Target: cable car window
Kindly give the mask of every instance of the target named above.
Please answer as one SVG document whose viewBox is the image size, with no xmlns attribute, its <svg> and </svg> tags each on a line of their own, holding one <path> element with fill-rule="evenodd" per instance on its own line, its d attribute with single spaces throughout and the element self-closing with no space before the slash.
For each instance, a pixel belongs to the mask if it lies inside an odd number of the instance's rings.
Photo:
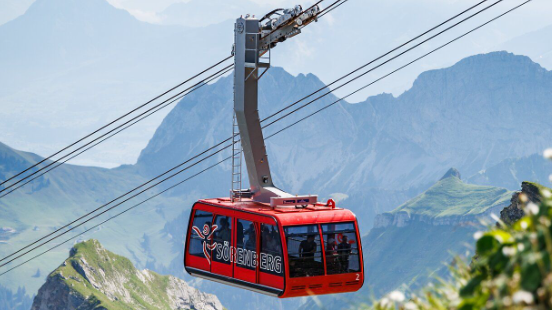
<svg viewBox="0 0 552 310">
<path fill-rule="evenodd" d="M 254 270 L 256 270 L 257 262 L 257 235 L 254 223 L 250 221 L 238 219 L 236 227 L 236 241 L 237 245 L 236 250 L 236 263 L 239 267 Z"/>
<path fill-rule="evenodd" d="M 216 227 L 213 226 L 214 235 L 213 238 L 213 243 L 215 248 L 215 252 L 213 256 L 213 261 L 227 264 L 231 264 L 231 252 L 233 252 L 231 249 L 232 223 L 232 218 L 227 216 L 218 216 L 218 214 L 215 218 L 215 223 Z"/>
<path fill-rule="evenodd" d="M 204 251 L 209 251 L 206 245 L 210 245 L 211 230 L 213 215 L 212 213 L 199 210 L 196 210 L 194 215 L 190 239 L 189 253 L 192 255 L 201 257 L 205 258 Z M 207 242 L 204 250 L 204 243 L 207 238 Z"/>
<path fill-rule="evenodd" d="M 354 224 L 355 223 L 350 222 L 346 223 L 341 223 L 325 224 L 321 225 L 323 234 L 327 267 L 327 274 L 338 274 L 358 272 L 360 271 L 358 244 L 356 237 L 357 236 Z"/>
<path fill-rule="evenodd" d="M 281 240 L 279 232 L 278 227 L 274 225 L 265 224 L 261 224 L 261 252 L 259 260 L 260 262 L 260 268 L 261 272 L 264 272 L 279 276 L 283 276 L 284 274 L 282 254 L 282 249 Z"/>
<path fill-rule="evenodd" d="M 303 277 L 324 275 L 324 268 L 322 258 L 320 237 L 317 225 L 307 225 L 305 226 L 292 226 L 284 228 L 285 232 L 288 253 L 290 273 L 290 277 Z"/>
</svg>

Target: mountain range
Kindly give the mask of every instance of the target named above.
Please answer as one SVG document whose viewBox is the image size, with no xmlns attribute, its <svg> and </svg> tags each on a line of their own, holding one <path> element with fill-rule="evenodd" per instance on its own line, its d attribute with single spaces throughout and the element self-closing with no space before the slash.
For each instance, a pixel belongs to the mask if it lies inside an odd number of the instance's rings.
<svg viewBox="0 0 552 310">
<path fill-rule="evenodd" d="M 524 162 L 547 147 L 552 135 L 551 112 L 552 73 L 525 57 L 502 52 L 471 56 L 449 68 L 429 71 L 419 76 L 411 89 L 399 97 L 384 93 L 357 104 L 341 102 L 268 140 L 267 145 L 276 185 L 292 193 L 318 193 L 322 199 L 337 197 L 339 205 L 351 209 L 357 214 L 362 235 L 372 235 L 363 244 L 372 244 L 374 235 L 370 232 L 377 214 L 389 212 L 427 190 L 453 165 L 472 182 L 493 183 L 512 170 L 508 162 L 519 163 L 519 171 L 527 171 L 520 177 L 543 178 L 545 165 L 528 166 Z M 110 169 L 66 165 L 41 178 L 31 185 L 0 200 L 0 227 L 5 228 L 1 236 L 0 253 L 8 253 L 94 208 L 231 135 L 232 79 L 228 77 L 200 89 L 180 101 L 164 120 L 140 155 L 137 164 Z M 196 199 L 228 195 L 230 164 L 217 167 L 151 202 L 83 237 L 94 237 L 115 253 L 130 258 L 137 267 L 190 279 L 182 271 L 182 256 L 184 233 L 190 206 Z M 294 76 L 279 68 L 271 68 L 261 81 L 260 110 L 262 118 L 325 84 L 312 74 Z M 55 269 L 67 254 L 69 244 L 2 278 L 0 284 L 12 290 L 24 285 L 30 294 L 37 291 L 48 271 Z M 206 292 L 216 294 L 228 309 L 236 309 L 245 304 L 250 308 L 290 306 L 277 300 L 203 281 L 192 281 L 193 285 Z M 41 157 L 2 145 L 0 149 L 0 172 L 3 179 L 38 161 Z M 336 100 L 335 96 L 329 95 L 322 100 L 267 128 L 267 135 Z M 190 170 L 176 182 L 229 155 L 222 152 L 215 158 Z M 367 254 L 385 251 L 382 244 L 368 248 Z M 387 287 L 409 280 L 392 278 Z M 289 301 L 296 306 L 304 301 Z"/>
<path fill-rule="evenodd" d="M 5 86 L 0 89 L 0 103 L 4 108 L 1 113 L 0 128 L 5 132 L 1 141 L 18 148 L 32 151 L 39 150 L 44 154 L 69 143 L 70 139 L 76 139 L 85 132 L 95 130 L 99 124 L 106 123 L 191 76 L 230 54 L 231 45 L 232 24 L 207 27 L 194 30 L 179 26 L 162 26 L 141 22 L 124 10 L 116 9 L 104 0 L 38 0 L 31 5 L 24 15 L 0 26 L 0 43 L 3 47 L 0 51 L 0 83 Z M 102 158 L 102 166 L 114 167 L 124 163 L 134 163 L 138 154 L 147 141 L 143 136 L 149 136 L 166 113 L 163 110 L 135 127 L 134 131 L 123 134 L 119 140 L 126 150 L 103 148 L 95 148 L 91 152 Z M 190 48 L 190 44 L 201 46 L 203 58 L 195 61 L 181 61 L 193 58 L 198 48 Z M 211 46 L 225 46 L 219 50 Z M 41 57 L 35 57 L 38 49 Z M 90 165 L 101 163 L 85 162 Z M 53 146 L 44 148 L 46 143 Z M 12 134 L 17 132 L 17 139 Z"/>
<path fill-rule="evenodd" d="M 293 194 L 317 192 L 324 198 L 341 193 L 350 198 L 342 201 L 364 219 L 363 227 L 370 228 L 374 214 L 388 211 L 417 194 L 436 180 L 451 166 L 455 166 L 466 175 L 471 176 L 511 158 L 530 156 L 544 150 L 552 139 L 552 127 L 548 119 L 552 112 L 552 73 L 532 62 L 529 58 L 501 52 L 468 57 L 450 68 L 425 72 L 417 78 L 412 88 L 399 97 L 383 94 L 356 104 L 341 102 L 330 108 L 267 141 L 267 145 L 276 184 Z M 184 98 L 167 116 L 141 154 L 135 167 L 148 176 L 160 173 L 177 164 L 180 160 L 214 145 L 231 135 L 232 78 L 225 78 Z M 300 75 L 295 77 L 275 67 L 261 80 L 259 109 L 262 118 L 323 86 L 322 82 L 312 75 Z M 230 168 L 226 165 L 194 182 L 199 188 L 215 190 L 211 195 L 225 193 L 228 181 L 216 176 Z M 336 100 L 335 96 L 331 94 L 266 130 L 267 135 Z M 228 155 L 222 153 L 216 156 L 220 160 Z"/>
<path fill-rule="evenodd" d="M 221 11 L 229 16 L 207 26 L 156 25 L 139 21 L 125 10 L 117 9 L 104 0 L 3 0 L 0 12 L 15 2 L 31 4 L 24 14 L 0 26 L 0 84 L 0 105 L 5 108 L 0 111 L 0 141 L 13 147 L 46 156 L 187 78 L 230 54 L 232 42 L 233 18 L 248 13 L 260 15 L 272 9 L 275 3 L 219 1 L 217 9 L 207 7 L 214 1 L 189 1 L 174 6 L 184 6 L 182 16 L 176 8 L 164 13 L 173 13 L 178 21 L 203 19 L 218 19 Z M 349 1 L 315 24 L 304 29 L 304 34 L 279 46 L 272 58 L 273 65 L 282 67 L 296 75 L 301 72 L 313 72 L 326 83 L 389 50 L 461 11 L 477 1 L 454 1 L 441 4 L 430 0 L 413 3 L 402 0 L 379 2 Z M 534 1 L 518 13 L 528 17 L 526 21 L 512 15 L 489 25 L 450 47 L 395 74 L 392 79 L 384 80 L 353 97 L 355 102 L 362 101 L 369 95 L 388 91 L 397 96 L 410 87 L 417 75 L 429 69 L 449 66 L 466 56 L 494 50 L 505 41 L 551 24 L 545 9 L 550 5 L 545 1 Z M 115 167 L 121 164 L 133 164 L 166 114 L 162 111 L 129 131 L 115 137 L 112 143 L 100 146 L 72 161 L 81 165 Z M 536 38 L 523 42 L 529 51 L 516 53 L 534 55 L 532 47 L 543 41 Z M 121 7 L 132 7 L 139 2 L 149 5 L 150 1 L 114 1 L 109 2 Z M 374 79 L 394 69 L 392 65 L 381 68 L 368 77 Z M 426 48 L 434 47 L 451 37 L 447 36 L 424 44 Z M 347 62 L 334 61 L 344 48 L 348 49 Z M 410 55 L 393 62 L 399 66 L 410 60 Z M 492 12 L 505 10 L 504 3 L 492 8 Z M 481 21 L 462 24 L 467 29 Z M 539 35 L 549 38 L 549 33 L 545 31 Z"/>
</svg>

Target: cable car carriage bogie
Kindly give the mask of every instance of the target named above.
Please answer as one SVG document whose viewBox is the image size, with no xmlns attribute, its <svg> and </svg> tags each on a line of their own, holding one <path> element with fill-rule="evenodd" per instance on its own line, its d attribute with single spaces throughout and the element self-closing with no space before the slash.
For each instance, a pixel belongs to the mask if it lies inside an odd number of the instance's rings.
<svg viewBox="0 0 552 310">
<path fill-rule="evenodd" d="M 258 81 L 270 67 L 270 63 L 262 63 L 262 55 L 277 44 L 300 33 L 300 29 L 316 19 L 320 11 L 316 5 L 303 12 L 299 5 L 293 9 L 285 10 L 279 26 L 267 32 L 266 27 L 275 23 L 271 12 L 261 20 L 249 16 L 238 18 L 235 25 L 234 64 L 234 129 L 239 128 L 239 133 L 234 131 L 232 149 L 232 188 L 230 197 L 199 200 L 192 208 L 187 233 L 184 260 L 185 269 L 192 275 L 282 298 L 357 291 L 362 287 L 364 280 L 363 260 L 357 221 L 355 215 L 349 210 L 337 208 L 333 199 L 324 204 L 317 201 L 317 196 L 302 196 L 292 195 L 277 188 L 273 183 L 258 111 Z M 241 188 L 241 163 L 242 153 L 246 164 L 250 188 L 246 190 Z M 268 23 L 263 25 L 263 19 L 269 19 Z"/>
</svg>

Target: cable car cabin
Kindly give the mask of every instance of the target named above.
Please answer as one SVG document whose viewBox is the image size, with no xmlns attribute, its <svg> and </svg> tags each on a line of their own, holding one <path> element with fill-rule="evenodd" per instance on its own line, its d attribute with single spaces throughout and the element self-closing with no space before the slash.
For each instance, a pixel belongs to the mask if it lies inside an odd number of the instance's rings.
<svg viewBox="0 0 552 310">
<path fill-rule="evenodd" d="M 184 262 L 185 268 L 191 275 L 247 289 L 281 298 L 351 292 L 359 290 L 364 283 L 363 260 L 357 222 L 354 213 L 345 209 L 335 208 L 335 203 L 327 205 L 319 203 L 298 209 L 294 206 L 290 207 L 272 207 L 268 204 L 245 199 L 241 202 L 232 203 L 230 199 L 207 199 L 196 202 L 192 209 L 188 228 Z"/>
</svg>

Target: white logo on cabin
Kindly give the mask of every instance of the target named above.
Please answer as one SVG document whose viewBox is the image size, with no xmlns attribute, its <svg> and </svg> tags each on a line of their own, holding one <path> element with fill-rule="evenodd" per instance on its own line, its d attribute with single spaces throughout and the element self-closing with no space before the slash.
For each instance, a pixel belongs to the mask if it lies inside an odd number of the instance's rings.
<svg viewBox="0 0 552 310">
<path fill-rule="evenodd" d="M 194 225 L 192 229 L 203 241 L 203 253 L 210 266 L 212 261 L 210 251 L 216 250 L 216 259 L 220 261 L 231 262 L 235 262 L 239 265 L 253 268 L 257 268 L 257 252 L 243 248 L 238 248 L 231 246 L 228 241 L 224 241 L 224 245 L 216 242 L 210 243 L 216 230 L 218 229 L 218 225 L 213 225 L 211 229 L 208 224 L 205 224 L 202 231 Z M 274 255 L 266 253 L 261 253 L 260 258 L 260 269 L 277 273 L 281 273 L 283 271 L 282 266 L 282 257 L 278 255 Z"/>
<path fill-rule="evenodd" d="M 209 265 L 211 265 L 211 257 L 209 253 L 217 246 L 217 242 L 213 242 L 212 244 L 209 244 L 208 241 L 212 240 L 213 235 L 216 230 L 219 226 L 213 224 L 212 229 L 206 223 L 203 227 L 203 231 L 202 231 L 198 228 L 195 226 L 192 227 L 193 231 L 203 240 L 203 252 L 205 256 L 205 257 L 208 261 Z"/>
</svg>

